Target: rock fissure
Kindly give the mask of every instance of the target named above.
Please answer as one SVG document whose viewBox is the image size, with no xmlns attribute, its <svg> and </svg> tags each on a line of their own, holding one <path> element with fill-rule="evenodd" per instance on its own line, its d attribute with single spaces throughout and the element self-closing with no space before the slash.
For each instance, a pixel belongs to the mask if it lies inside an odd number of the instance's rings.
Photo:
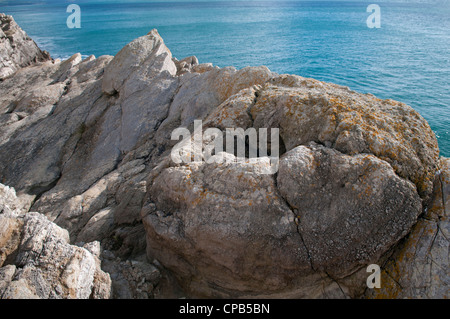
<svg viewBox="0 0 450 319">
<path fill-rule="evenodd" d="M 311 270 L 316 271 L 314 267 L 312 255 L 305 242 L 302 234 L 300 228 L 301 227 L 300 222 L 301 224 L 300 217 L 296 212 L 298 212 L 298 209 L 291 205 L 287 199 L 283 196 L 279 190 L 277 181 L 278 177 L 278 173 L 277 173 L 275 174 L 274 175 L 274 184 L 277 191 L 279 197 L 286 205 L 289 209 L 293 216 L 294 221 L 297 233 L 299 235 L 301 243 L 302 243 L 306 251 Z"/>
<path fill-rule="evenodd" d="M 342 297 L 345 298 L 346 298 L 348 294 L 344 292 L 343 288 L 342 288 L 340 283 L 327 272 L 325 270 L 325 273 L 329 279 L 333 281 L 335 283 L 336 283 L 339 289 L 342 294 Z"/>
<path fill-rule="evenodd" d="M 258 100 L 262 93 L 264 89 L 262 85 L 261 88 L 260 86 L 254 93 L 254 98 L 251 105 L 249 105 L 246 111 L 251 121 L 250 127 L 254 127 L 254 120 L 252 112 L 253 107 L 258 103 Z"/>
</svg>

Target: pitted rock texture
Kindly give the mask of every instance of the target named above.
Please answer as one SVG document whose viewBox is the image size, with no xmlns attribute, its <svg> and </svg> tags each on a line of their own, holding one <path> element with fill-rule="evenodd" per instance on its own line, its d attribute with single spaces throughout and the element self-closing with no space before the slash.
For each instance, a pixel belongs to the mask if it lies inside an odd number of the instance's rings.
<svg viewBox="0 0 450 319">
<path fill-rule="evenodd" d="M 299 229 L 311 258 L 312 267 L 338 277 L 350 274 L 357 269 L 373 260 L 377 260 L 392 244 L 405 236 L 420 214 L 422 209 L 421 201 L 412 183 L 397 176 L 390 165 L 372 155 L 365 154 L 350 156 L 328 148 L 312 144 L 310 147 L 300 146 L 288 152 L 281 159 L 277 182 L 281 194 L 289 204 L 298 219 Z"/>
<path fill-rule="evenodd" d="M 42 278 L 40 270 L 26 267 L 37 255 L 20 253 L 20 230 L 38 223 L 50 227 L 58 240 L 52 249 L 61 249 L 49 263 L 57 265 L 65 260 L 61 254 L 77 255 L 70 269 L 89 269 L 77 280 L 69 276 L 65 279 L 78 288 L 69 291 L 52 286 L 39 291 L 29 286 L 18 286 L 15 295 L 53 297 L 86 297 L 95 260 L 106 250 L 112 257 L 103 259 L 111 276 L 112 296 L 119 298 L 149 298 L 169 295 L 159 291 L 169 273 L 186 297 L 256 297 L 355 298 L 376 296 L 366 289 L 366 265 L 376 263 L 392 275 L 391 263 L 415 272 L 399 272 L 395 280 L 400 286 L 391 294 L 401 297 L 419 297 L 414 287 L 427 287 L 421 297 L 448 296 L 448 272 L 436 270 L 448 268 L 448 238 L 445 234 L 445 214 L 427 216 L 438 201 L 448 210 L 448 185 L 434 183 L 436 174 L 443 180 L 448 174 L 447 159 L 440 159 L 437 141 L 427 122 L 409 106 L 392 100 L 381 100 L 369 94 L 360 94 L 345 87 L 293 75 L 279 75 L 262 66 L 237 69 L 233 67 L 219 68 L 190 57 L 180 60 L 174 58 L 157 31 L 153 30 L 124 47 L 115 57 L 107 56 L 82 58 L 79 53 L 64 61 L 41 61 L 39 53 L 35 54 L 37 63 L 17 70 L 0 83 L 0 182 L 17 190 L 17 207 L 26 217 L 16 219 L 9 216 L 0 226 L 9 239 L 2 241 L 0 288 L 15 280 L 22 282 L 31 276 L 36 287 Z M 234 152 L 220 154 L 231 161 L 222 163 L 174 163 L 170 152 L 179 141 L 170 139 L 174 128 L 185 127 L 193 133 L 194 120 L 203 120 L 203 128 L 279 129 L 280 137 L 278 170 L 269 175 L 265 169 L 271 164 L 268 157 L 238 162 Z M 439 277 L 439 282 L 412 267 L 423 261 L 402 257 L 402 252 L 429 245 L 429 237 L 416 234 L 427 221 L 429 229 L 440 229 L 432 239 L 432 254 L 439 267 L 429 266 Z M 101 245 L 91 257 L 81 246 L 96 241 Z M 32 247 L 47 243 L 47 239 L 36 236 Z M 205 155 L 194 148 L 190 153 L 194 159 Z M 106 288 L 99 288 L 97 295 L 106 296 Z M 406 283 L 409 277 L 415 280 L 409 287 Z M 104 282 L 104 272 L 96 282 Z M 19 264 L 10 263 L 19 257 Z"/>
</svg>

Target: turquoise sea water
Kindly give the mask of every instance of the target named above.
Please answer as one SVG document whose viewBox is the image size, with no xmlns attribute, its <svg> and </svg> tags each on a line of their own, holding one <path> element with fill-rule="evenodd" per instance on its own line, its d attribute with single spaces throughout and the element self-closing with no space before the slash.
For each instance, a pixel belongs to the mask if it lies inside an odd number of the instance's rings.
<svg viewBox="0 0 450 319">
<path fill-rule="evenodd" d="M 44 49 L 50 52 L 53 57 L 66 58 L 77 52 L 87 55 L 114 55 L 127 43 L 156 27 L 175 57 L 180 59 L 195 54 L 201 62 L 210 62 L 221 67 L 232 65 L 238 68 L 248 66 L 265 65 L 277 73 L 291 73 L 348 86 L 355 91 L 373 94 L 380 98 L 391 98 L 409 104 L 427 119 L 439 140 L 441 155 L 450 157 L 450 1 L 415 0 L 399 2 L 365 1 L 173 1 L 105 0 L 101 1 L 69 0 L 14 1 L 0 0 L 0 12 L 11 14 L 27 33 Z M 73 2 L 81 7 L 81 29 L 68 29 L 66 7 Z M 366 20 L 370 14 L 365 11 L 369 3 L 379 4 L 381 11 L 381 29 L 371 29 L 367 27 Z"/>
</svg>

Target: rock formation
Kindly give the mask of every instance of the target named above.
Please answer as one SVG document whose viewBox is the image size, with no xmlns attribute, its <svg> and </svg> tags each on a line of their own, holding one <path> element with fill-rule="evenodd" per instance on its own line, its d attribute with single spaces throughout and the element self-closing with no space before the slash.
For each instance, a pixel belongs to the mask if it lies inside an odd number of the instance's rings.
<svg viewBox="0 0 450 319">
<path fill-rule="evenodd" d="M 0 243 L 0 297 L 82 298 L 247 297 L 329 298 L 418 297 L 439 298 L 448 297 L 448 219 L 450 187 L 450 170 L 448 159 L 440 158 L 436 139 L 427 122 L 412 108 L 402 103 L 355 92 L 345 87 L 293 75 L 279 75 L 263 67 L 221 68 L 199 63 L 195 56 L 179 60 L 173 57 L 156 30 L 131 42 L 115 56 L 89 57 L 83 60 L 79 53 L 64 61 L 53 60 L 24 41 L 10 39 L 28 39 L 10 17 L 1 15 L 1 28 L 15 46 L 1 52 L 4 76 L 0 84 L 0 183 L 0 202 L 3 206 Z M 235 154 L 223 153 L 228 160 L 222 163 L 193 162 L 177 164 L 171 158 L 172 147 L 179 141 L 170 140 L 173 130 L 179 127 L 193 128 L 194 120 L 203 120 L 204 128 L 280 129 L 279 168 L 275 174 L 262 174 L 269 161 L 267 157 L 237 162 Z M 368 264 L 379 264 L 382 268 L 382 289 L 367 289 Z M 194 151 L 192 155 L 202 158 L 205 154 Z"/>
<path fill-rule="evenodd" d="M 0 280 L 0 297 L 5 299 L 30 298 L 74 298 L 81 299 L 92 298 L 99 299 L 109 298 L 111 293 L 111 282 L 109 274 L 102 271 L 100 267 L 100 246 L 99 242 L 88 243 L 81 247 L 70 245 L 68 231 L 49 221 L 43 214 L 32 212 L 25 212 L 13 189 L 0 184 Z"/>
<path fill-rule="evenodd" d="M 49 52 L 41 51 L 33 40 L 19 27 L 11 16 L 0 13 L 0 80 L 12 74 L 20 68 L 28 66 L 35 63 L 50 60 Z"/>
<path fill-rule="evenodd" d="M 397 247 L 395 251 L 385 264 L 382 273 L 382 280 L 384 284 L 381 289 L 369 290 L 366 294 L 372 298 L 449 298 L 449 245 L 450 225 L 449 221 L 450 203 L 450 162 L 448 158 L 441 158 L 440 163 L 441 170 L 435 180 L 434 196 L 432 202 L 412 230 Z"/>
</svg>

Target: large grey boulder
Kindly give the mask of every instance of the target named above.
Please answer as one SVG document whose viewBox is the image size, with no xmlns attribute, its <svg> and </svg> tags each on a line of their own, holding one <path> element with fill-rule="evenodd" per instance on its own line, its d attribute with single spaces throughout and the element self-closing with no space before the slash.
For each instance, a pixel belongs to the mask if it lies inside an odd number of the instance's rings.
<svg viewBox="0 0 450 319">
<path fill-rule="evenodd" d="M 410 180 L 416 185 L 422 198 L 428 200 L 432 192 L 434 176 L 437 169 L 439 150 L 435 136 L 428 124 L 416 111 L 409 106 L 393 100 L 381 100 L 370 94 L 360 94 L 352 91 L 345 87 L 290 75 L 282 75 L 270 80 L 262 90 L 257 102 L 250 110 L 256 127 L 279 127 L 281 136 L 288 150 L 311 141 L 322 144 L 350 155 L 365 153 L 372 154 L 389 163 L 400 177 Z"/>
<path fill-rule="evenodd" d="M 282 156 L 277 177 L 261 173 L 265 163 L 255 164 L 193 164 L 165 168 L 155 179 L 149 191 L 149 202 L 143 209 L 149 256 L 158 260 L 189 284 L 190 292 L 201 296 L 209 293 L 218 296 L 249 296 L 250 292 L 261 294 L 304 297 L 311 293 L 310 288 L 300 289 L 308 276 L 320 274 L 328 280 L 344 279 L 370 264 L 375 263 L 396 243 L 408 233 L 422 211 L 421 201 L 413 183 L 397 176 L 390 164 L 371 155 L 347 155 L 325 147 L 313 144 L 295 148 Z M 359 285 L 360 289 L 366 284 L 362 280 Z"/>
<path fill-rule="evenodd" d="M 396 298 L 445 299 L 449 297 L 450 291 L 450 273 L 449 269 L 450 227 L 449 217 L 450 209 L 449 201 L 450 193 L 450 159 L 441 157 L 440 164 L 440 171 L 436 177 L 432 203 L 424 215 L 420 217 L 417 223 L 401 244 L 397 246 L 383 267 L 381 274 L 382 285 L 380 289 L 366 290 L 366 297 L 371 298 Z"/>
<path fill-rule="evenodd" d="M 395 243 L 405 236 L 416 221 L 422 210 L 422 204 L 414 184 L 397 176 L 391 166 L 386 162 L 372 155 L 363 154 L 350 156 L 329 148 L 313 144 L 309 146 L 299 146 L 286 153 L 281 159 L 277 181 L 278 188 L 298 219 L 299 231 L 308 250 L 312 267 L 316 270 L 322 270 L 338 278 L 351 274 L 362 266 L 374 263 Z"/>
<path fill-rule="evenodd" d="M 155 258 L 180 277 L 190 281 L 190 285 L 201 291 L 196 293 L 208 295 L 212 293 L 219 296 L 227 292 L 237 296 L 249 291 L 269 294 L 283 287 L 290 286 L 304 275 L 311 273 L 307 252 L 301 241 L 294 220 L 294 216 L 287 205 L 279 196 L 273 176 L 260 174 L 262 163 L 258 165 L 220 165 L 194 164 L 187 166 L 167 168 L 156 178 L 150 190 L 151 199 L 154 203 L 143 208 L 147 214 L 143 219 L 147 234 L 148 253 L 151 258 Z"/>
</svg>

